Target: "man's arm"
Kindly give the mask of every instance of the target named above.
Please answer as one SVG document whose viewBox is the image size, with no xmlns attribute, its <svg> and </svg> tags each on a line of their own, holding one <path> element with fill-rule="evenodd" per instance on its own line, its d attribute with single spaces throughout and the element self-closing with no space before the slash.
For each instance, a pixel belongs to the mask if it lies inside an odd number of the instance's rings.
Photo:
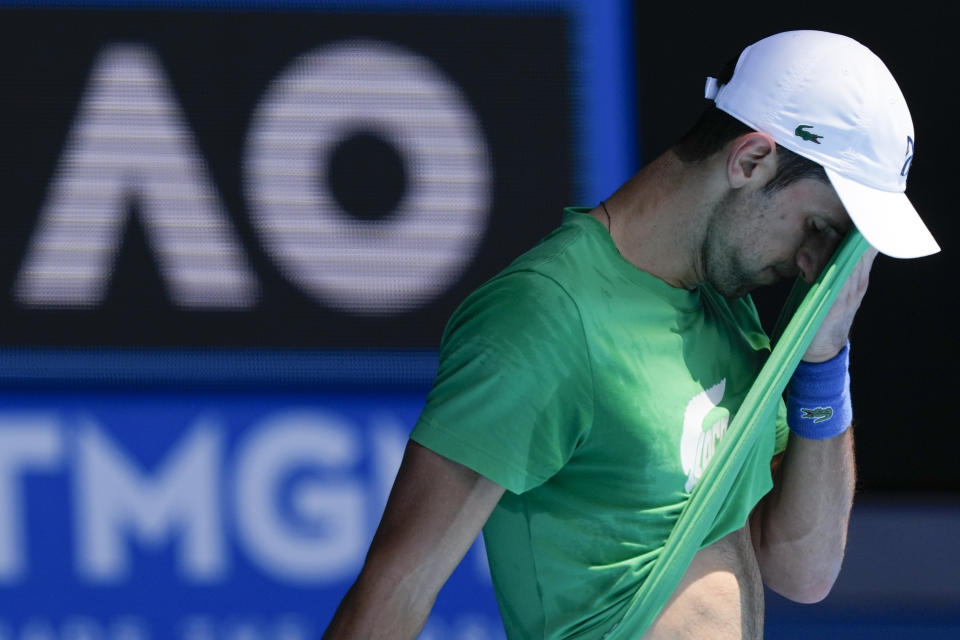
<svg viewBox="0 0 960 640">
<path fill-rule="evenodd" d="M 792 433 L 785 453 L 774 479 L 774 489 L 759 505 L 751 517 L 751 529 L 761 571 L 766 584 L 781 595 L 799 602 L 816 602 L 826 597 L 838 576 L 844 553 L 855 484 L 855 470 L 852 433 L 848 428 L 844 433 L 824 440 L 808 439 Z M 823 362 L 836 356 L 846 343 L 854 316 L 866 291 L 869 271 L 877 251 L 870 249 L 851 274 L 803 358 L 806 362 Z"/>
<path fill-rule="evenodd" d="M 363 638 L 371 640 L 415 638 L 425 623 L 438 592 L 470 547 L 503 494 L 504 488 L 469 469 L 410 441 L 380 524 L 372 542 L 360 575 L 344 598 L 323 638 L 327 640 Z"/>
<path fill-rule="evenodd" d="M 778 470 L 773 491 L 759 504 L 751 519 L 753 540 L 764 581 L 772 590 L 794 601 L 808 603 L 818 602 L 827 596 L 839 573 L 845 548 L 849 515 L 854 491 L 855 475 L 851 430 L 828 440 L 811 440 L 791 434 L 786 454 Z"/>
</svg>

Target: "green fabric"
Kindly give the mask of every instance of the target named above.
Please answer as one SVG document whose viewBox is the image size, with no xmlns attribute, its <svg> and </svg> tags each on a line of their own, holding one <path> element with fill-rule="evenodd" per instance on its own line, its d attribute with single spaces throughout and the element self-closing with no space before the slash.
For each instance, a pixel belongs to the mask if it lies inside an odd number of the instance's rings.
<svg viewBox="0 0 960 640">
<path fill-rule="evenodd" d="M 769 416 L 781 402 L 780 398 L 793 372 L 850 273 L 870 245 L 855 228 L 845 239 L 816 282 L 804 296 L 732 422 L 702 480 L 696 488 L 649 578 L 636 594 L 624 618 L 608 637 L 612 640 L 635 640 L 651 625 L 673 592 L 694 555 L 702 546 L 701 542 L 710 530 L 716 513 L 724 504 L 727 492 L 739 475 L 741 465 L 748 464 L 753 450 L 763 438 Z M 792 292 L 781 319 L 790 315 L 790 308 L 807 287 L 800 283 Z"/>
<path fill-rule="evenodd" d="M 496 592 L 509 638 L 599 638 L 624 616 L 653 567 L 714 450 L 770 351 L 751 299 L 727 301 L 707 286 L 690 291 L 675 288 L 623 260 L 603 225 L 579 209 L 567 209 L 561 227 L 470 296 L 453 315 L 445 331 L 437 379 L 411 437 L 419 443 L 482 474 L 509 489 L 483 529 Z M 770 461 L 786 445 L 787 431 L 781 403 L 779 420 L 774 409 L 697 544 L 702 547 L 743 526 L 756 503 L 771 487 Z"/>
</svg>

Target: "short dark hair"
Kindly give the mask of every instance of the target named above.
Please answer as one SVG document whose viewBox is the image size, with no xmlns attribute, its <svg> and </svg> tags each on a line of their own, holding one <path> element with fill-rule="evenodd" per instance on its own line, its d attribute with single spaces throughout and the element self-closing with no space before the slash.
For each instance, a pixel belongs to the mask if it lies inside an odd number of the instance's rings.
<svg viewBox="0 0 960 640">
<path fill-rule="evenodd" d="M 680 139 L 673 148 L 682 161 L 690 163 L 702 161 L 722 149 L 728 142 L 755 130 L 718 108 L 711 103 L 696 122 Z M 829 180 L 822 166 L 777 144 L 777 171 L 764 188 L 766 192 L 771 193 L 801 179 L 816 179 L 829 184 Z M 736 58 L 728 62 L 717 76 L 720 84 L 726 84 L 732 77 L 736 62 Z"/>
</svg>

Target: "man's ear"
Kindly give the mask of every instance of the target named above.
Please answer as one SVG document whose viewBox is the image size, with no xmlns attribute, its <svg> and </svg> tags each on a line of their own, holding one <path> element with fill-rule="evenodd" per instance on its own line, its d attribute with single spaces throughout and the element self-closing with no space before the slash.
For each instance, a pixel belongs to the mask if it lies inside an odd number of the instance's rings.
<svg viewBox="0 0 960 640">
<path fill-rule="evenodd" d="M 731 187 L 735 189 L 751 185 L 757 188 L 764 186 L 776 173 L 777 164 L 776 143 L 769 135 L 759 132 L 752 132 L 739 137 L 732 142 L 727 159 L 727 177 Z"/>
</svg>

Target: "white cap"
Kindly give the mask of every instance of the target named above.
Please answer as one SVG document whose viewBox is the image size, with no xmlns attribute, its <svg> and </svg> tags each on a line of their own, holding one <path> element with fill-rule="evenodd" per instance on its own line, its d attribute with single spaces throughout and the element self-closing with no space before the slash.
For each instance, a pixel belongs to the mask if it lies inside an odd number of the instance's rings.
<svg viewBox="0 0 960 640">
<path fill-rule="evenodd" d="M 882 253 L 897 258 L 913 258 L 936 253 L 940 248 L 905 195 L 906 180 L 914 152 L 914 130 L 908 107 L 896 81 L 881 60 L 867 48 L 849 37 L 818 31 L 791 31 L 770 36 L 744 49 L 729 83 L 719 86 L 715 78 L 707 78 L 706 97 L 715 100 L 716 106 L 754 129 L 768 134 L 780 145 L 823 166 L 833 186 L 850 217 L 867 241 Z"/>
</svg>

